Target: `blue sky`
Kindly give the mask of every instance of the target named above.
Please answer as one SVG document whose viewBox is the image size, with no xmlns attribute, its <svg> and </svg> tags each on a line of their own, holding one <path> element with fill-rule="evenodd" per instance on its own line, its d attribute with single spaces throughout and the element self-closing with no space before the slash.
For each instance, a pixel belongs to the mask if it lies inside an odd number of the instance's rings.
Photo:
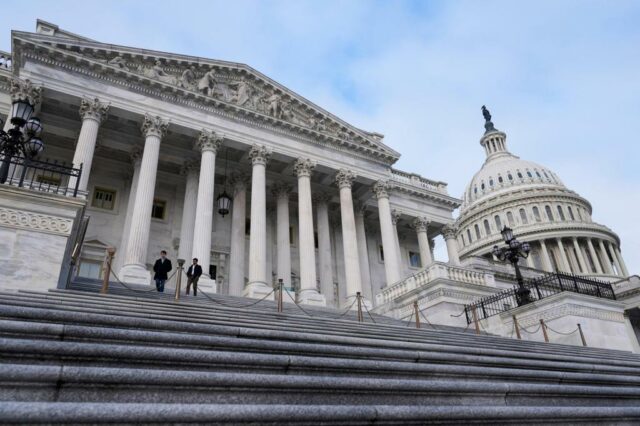
<svg viewBox="0 0 640 426">
<path fill-rule="evenodd" d="M 612 228 L 622 238 L 622 252 L 631 273 L 640 273 L 640 166 L 640 2 L 628 1 L 323 1 L 84 1 L 9 2 L 2 6 L 0 48 L 9 50 L 9 29 L 33 31 L 37 17 L 57 24 L 62 28 L 100 41 L 246 63 L 355 125 L 385 134 L 385 142 L 403 154 L 397 167 L 448 182 L 451 195 L 458 196 L 485 159 L 478 141 L 483 131 L 480 105 L 488 105 L 497 127 L 507 133 L 511 152 L 555 170 L 567 185 L 592 202 L 594 220 Z"/>
</svg>

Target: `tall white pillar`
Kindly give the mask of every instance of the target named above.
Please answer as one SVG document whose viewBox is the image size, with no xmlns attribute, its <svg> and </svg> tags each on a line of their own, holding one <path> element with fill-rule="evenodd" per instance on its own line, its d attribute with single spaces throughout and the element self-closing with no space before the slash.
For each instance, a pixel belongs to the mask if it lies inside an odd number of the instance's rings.
<svg viewBox="0 0 640 426">
<path fill-rule="evenodd" d="M 371 280 L 369 259 L 367 243 L 366 230 L 364 219 L 365 207 L 361 204 L 354 206 L 355 214 L 355 221 L 358 249 L 358 255 L 360 263 L 360 269 L 362 285 L 363 296 L 368 300 L 374 301 L 374 292 Z"/>
<path fill-rule="evenodd" d="M 298 212 L 300 272 L 300 288 L 299 299 L 301 303 L 326 306 L 326 299 L 317 291 L 315 253 L 312 200 L 310 177 L 315 165 L 311 160 L 307 159 L 299 158 L 293 166 L 298 178 Z"/>
<path fill-rule="evenodd" d="M 82 99 L 79 112 L 82 120 L 80 132 L 76 146 L 73 159 L 73 167 L 78 168 L 82 167 L 82 171 L 78 183 L 78 190 L 82 191 L 86 191 L 91 170 L 99 128 L 101 123 L 105 120 L 108 114 L 109 105 L 102 103 L 96 98 L 92 99 Z M 72 190 L 75 188 L 77 178 L 70 178 L 69 189 Z"/>
<path fill-rule="evenodd" d="M 378 203 L 380 226 L 384 257 L 385 273 L 387 286 L 394 284 L 400 280 L 400 268 L 396 243 L 396 238 L 394 235 L 394 229 L 392 221 L 389 199 L 389 186 L 387 182 L 383 181 L 379 181 L 373 187 L 373 191 L 377 199 Z"/>
<path fill-rule="evenodd" d="M 211 263 L 211 248 L 214 202 L 215 166 L 216 153 L 222 143 L 223 137 L 212 131 L 202 129 L 198 139 L 197 145 L 201 152 L 200 168 L 193 240 L 192 258 L 198 258 L 199 262 L 203 269 L 203 273 L 198 283 L 201 288 L 212 292 L 216 292 L 215 277 L 209 277 L 209 267 Z"/>
<path fill-rule="evenodd" d="M 606 245 L 610 254 L 617 271 L 617 275 L 621 276 L 623 275 L 623 271 L 619 261 L 614 250 L 614 247 L 612 243 L 608 242 L 607 241 L 605 245 Z"/>
<path fill-rule="evenodd" d="M 605 271 L 605 273 L 609 275 L 613 275 L 613 270 L 611 265 L 611 261 L 607 252 L 604 245 L 604 241 L 602 240 L 598 240 L 599 248 L 600 250 L 603 263 L 603 267 Z"/>
<path fill-rule="evenodd" d="M 589 252 L 595 266 L 597 274 L 603 274 L 603 270 L 600 264 L 600 262 L 593 245 L 592 240 L 591 238 L 587 238 L 587 244 Z"/>
<path fill-rule="evenodd" d="M 276 217 L 277 223 L 276 227 L 277 265 L 277 279 L 282 279 L 285 287 L 291 288 L 291 259 L 290 236 L 289 196 L 292 189 L 290 185 L 281 182 L 276 184 L 272 187 L 272 193 L 276 200 Z"/>
<path fill-rule="evenodd" d="M 619 246 L 614 246 L 614 250 L 619 263 L 621 267 L 622 272 L 625 277 L 629 277 L 629 273 L 625 263 L 622 257 L 621 252 L 619 248 Z"/>
<path fill-rule="evenodd" d="M 145 137 L 145 142 L 136 192 L 129 236 L 128 235 L 127 250 L 125 257 L 125 263 L 119 274 L 120 279 L 129 283 L 150 284 L 151 277 L 146 265 L 151 219 L 151 215 L 156 181 L 157 169 L 161 139 L 166 133 L 169 122 L 159 117 L 146 115 L 141 128 L 142 132 Z"/>
<path fill-rule="evenodd" d="M 341 221 L 342 227 L 346 285 L 346 293 L 347 303 L 351 303 L 355 299 L 357 293 L 362 293 L 362 285 L 355 219 L 351 187 L 356 176 L 350 170 L 344 169 L 340 169 L 336 176 L 336 182 L 339 188 L 341 212 Z M 371 306 L 371 301 L 365 299 L 363 302 Z M 354 304 L 354 308 L 358 307 Z"/>
<path fill-rule="evenodd" d="M 124 263 L 126 255 L 128 239 L 130 233 L 136 194 L 140 171 L 142 156 L 142 151 L 139 147 L 135 147 L 131 153 L 129 154 L 133 170 L 132 176 L 130 182 L 130 187 L 127 202 L 127 206 L 125 216 L 125 221 L 119 247 L 115 257 L 116 259 L 117 270 L 120 270 Z"/>
<path fill-rule="evenodd" d="M 455 266 L 459 266 L 460 262 L 458 252 L 458 245 L 456 237 L 456 229 L 454 225 L 450 224 L 448 225 L 444 225 L 442 229 L 442 233 L 445 240 L 449 262 L 450 265 Z"/>
<path fill-rule="evenodd" d="M 325 298 L 327 305 L 334 306 L 335 302 L 334 298 L 333 279 L 331 244 L 331 230 L 329 220 L 328 204 L 332 196 L 327 193 L 322 193 L 314 196 L 317 219 L 318 249 L 318 260 L 320 287 L 321 293 Z"/>
<path fill-rule="evenodd" d="M 542 253 L 542 259 L 543 269 L 549 272 L 553 272 L 553 268 L 549 253 L 546 244 L 544 240 L 540 240 L 540 242 Z"/>
<path fill-rule="evenodd" d="M 401 216 L 401 215 L 397 210 L 393 209 L 391 212 L 391 216 L 393 229 L 393 233 L 395 241 L 395 246 L 399 263 L 401 269 L 400 272 L 402 278 L 403 274 L 403 267 L 402 252 L 400 246 L 399 236 L 397 228 L 397 224 Z"/>
<path fill-rule="evenodd" d="M 590 271 L 587 266 L 586 262 L 584 258 L 578 242 L 577 237 L 573 237 L 572 240 L 573 244 L 581 271 L 586 274 L 590 273 Z"/>
<path fill-rule="evenodd" d="M 271 154 L 270 150 L 263 146 L 257 144 L 252 146 L 249 155 L 252 161 L 251 211 L 250 218 L 249 270 L 249 280 L 248 284 L 244 290 L 243 294 L 248 297 L 262 298 L 272 290 L 267 280 L 266 273 L 266 250 L 267 246 L 266 237 L 266 165 Z"/>
<path fill-rule="evenodd" d="M 232 185 L 234 193 L 232 207 L 231 235 L 229 267 L 229 295 L 236 296 L 241 296 L 243 292 L 245 284 L 245 267 L 246 237 L 246 188 L 249 180 L 247 175 L 239 173 L 231 176 L 230 183 Z"/>
<path fill-rule="evenodd" d="M 192 258 L 196 211 L 197 211 L 197 203 L 199 172 L 199 163 L 192 161 L 185 161 L 185 162 L 180 172 L 185 176 L 186 181 L 182 212 L 181 228 L 180 233 L 180 243 L 178 253 L 178 259 L 184 259 L 189 265 Z"/>
<path fill-rule="evenodd" d="M 560 255 L 560 259 L 562 264 L 562 268 L 564 272 L 569 273 L 571 273 L 571 270 L 568 258 L 567 257 L 561 238 L 556 238 L 556 242 L 557 242 Z"/>
<path fill-rule="evenodd" d="M 421 268 L 427 268 L 433 263 L 433 259 L 431 253 L 429 239 L 427 234 L 427 230 L 429 222 L 426 217 L 415 217 L 412 223 L 412 226 L 416 231 L 418 241 L 421 263 Z"/>
</svg>

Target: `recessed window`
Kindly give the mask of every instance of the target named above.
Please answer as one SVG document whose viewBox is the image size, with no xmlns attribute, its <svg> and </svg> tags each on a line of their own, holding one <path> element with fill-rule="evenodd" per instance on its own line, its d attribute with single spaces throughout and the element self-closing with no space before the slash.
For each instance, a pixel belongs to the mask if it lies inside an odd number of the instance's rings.
<svg viewBox="0 0 640 426">
<path fill-rule="evenodd" d="M 569 215 L 569 216 L 571 220 L 575 220 L 575 217 L 572 209 L 571 206 L 568 206 L 567 208 Z"/>
<path fill-rule="evenodd" d="M 581 211 L 581 209 L 579 208 L 576 209 L 578 217 L 580 221 L 583 221 L 583 217 Z"/>
<path fill-rule="evenodd" d="M 501 183 L 503 183 L 503 179 L 502 176 L 499 176 L 498 178 L 498 182 Z"/>
<path fill-rule="evenodd" d="M 413 267 L 417 268 L 421 267 L 420 260 L 420 254 L 412 251 L 409 251 L 409 262 L 411 267 Z"/>
<path fill-rule="evenodd" d="M 538 178 L 542 178 L 541 177 L 540 173 L 536 170 L 535 172 Z"/>
<path fill-rule="evenodd" d="M 517 174 L 518 178 L 522 179 L 523 177 L 522 173 L 521 172 L 517 172 Z"/>
<path fill-rule="evenodd" d="M 519 211 L 520 217 L 522 224 L 527 224 L 528 222 L 528 221 L 525 209 L 523 208 L 522 207 Z"/>
<path fill-rule="evenodd" d="M 512 174 L 509 173 L 508 176 L 508 178 L 510 181 L 514 179 L 513 178 Z"/>
<path fill-rule="evenodd" d="M 511 211 L 508 211 L 507 214 L 507 220 L 510 227 L 516 226 L 515 225 L 515 223 L 513 215 Z"/>
<path fill-rule="evenodd" d="M 559 215 L 561 221 L 565 221 L 565 217 L 564 212 L 561 206 L 559 205 L 558 204 L 557 208 Z"/>
<path fill-rule="evenodd" d="M 250 235 L 250 224 L 251 226 L 250 218 L 246 218 L 245 221 L 245 235 Z M 291 234 L 290 232 L 290 240 L 291 238 L 292 232 Z"/>
<path fill-rule="evenodd" d="M 467 229 L 467 236 L 469 244 L 472 243 L 473 239 L 472 241 L 472 236 L 470 230 L 471 229 Z"/>
<path fill-rule="evenodd" d="M 554 221 L 554 219 L 551 208 L 547 205 L 546 207 L 545 205 L 545 209 L 546 215 L 548 220 L 552 222 Z"/>
<path fill-rule="evenodd" d="M 319 246 L 318 243 L 318 233 L 316 232 L 314 232 L 314 246 L 317 250 Z"/>
<path fill-rule="evenodd" d="M 543 171 L 543 173 L 545 177 L 545 178 L 549 179 L 549 177 L 545 171 Z"/>
<path fill-rule="evenodd" d="M 476 225 L 475 223 L 474 227 L 477 240 L 478 239 L 482 238 L 481 237 L 480 229 L 477 223 Z"/>
<path fill-rule="evenodd" d="M 494 184 L 494 183 L 493 179 L 490 179 L 489 184 L 491 186 L 495 185 Z"/>
<path fill-rule="evenodd" d="M 481 190 L 484 190 L 485 189 L 485 185 L 483 182 L 481 185 Z"/>
<path fill-rule="evenodd" d="M 486 235 L 490 235 L 491 233 L 490 224 L 489 226 L 489 221 L 485 219 L 483 223 L 484 223 L 484 227 Z"/>
<path fill-rule="evenodd" d="M 533 212 L 534 218 L 536 222 L 541 222 L 541 218 L 539 210 L 537 206 L 534 206 L 532 210 L 533 210 Z"/>
<path fill-rule="evenodd" d="M 530 178 L 534 177 L 533 176 L 531 172 L 529 171 L 527 171 L 527 176 Z"/>
<path fill-rule="evenodd" d="M 379 245 L 379 255 L 380 261 L 384 262 L 384 250 L 382 245 Z"/>
<path fill-rule="evenodd" d="M 106 189 L 102 188 L 95 188 L 94 191 L 91 206 L 107 210 L 113 210 L 115 205 L 116 191 Z"/>
<path fill-rule="evenodd" d="M 166 215 L 166 201 L 157 199 L 153 199 L 152 212 L 152 218 L 157 219 L 164 220 Z"/>
<path fill-rule="evenodd" d="M 495 220 L 496 228 L 497 228 L 499 232 L 502 228 L 501 220 L 499 215 L 495 215 L 494 220 Z"/>
<path fill-rule="evenodd" d="M 78 271 L 78 276 L 89 278 L 98 279 L 102 278 L 102 262 L 98 261 L 83 260 L 82 259 L 80 263 Z"/>
<path fill-rule="evenodd" d="M 294 244 L 294 237 L 293 228 L 291 225 L 289 228 L 289 244 L 292 245 Z"/>
</svg>

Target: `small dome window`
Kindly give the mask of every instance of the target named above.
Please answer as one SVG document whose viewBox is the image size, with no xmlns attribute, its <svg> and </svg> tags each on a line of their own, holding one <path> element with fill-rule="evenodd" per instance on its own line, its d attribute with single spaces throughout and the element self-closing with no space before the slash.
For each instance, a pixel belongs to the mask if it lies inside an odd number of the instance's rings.
<svg viewBox="0 0 640 426">
<path fill-rule="evenodd" d="M 474 194 L 477 194 L 477 187 L 478 186 L 474 187 Z"/>
<path fill-rule="evenodd" d="M 494 182 L 493 179 L 490 179 L 489 184 L 490 186 L 494 186 Z"/>
<path fill-rule="evenodd" d="M 540 173 L 536 170 L 535 172 L 538 178 L 542 178 L 541 177 Z"/>
<path fill-rule="evenodd" d="M 543 173 L 545 177 L 545 178 L 549 179 L 549 177 L 545 171 L 543 171 Z"/>
<path fill-rule="evenodd" d="M 485 188 L 485 186 L 484 181 L 481 185 L 481 190 L 484 190 Z"/>
<path fill-rule="evenodd" d="M 518 171 L 517 174 L 518 178 L 522 179 L 523 177 L 522 173 Z"/>
<path fill-rule="evenodd" d="M 527 176 L 530 178 L 534 177 L 533 176 L 531 172 L 529 171 L 527 171 Z"/>
<path fill-rule="evenodd" d="M 499 176 L 498 178 L 498 182 L 501 183 L 503 183 L 503 179 L 502 176 Z"/>
<path fill-rule="evenodd" d="M 513 178 L 512 174 L 509 173 L 508 175 L 508 179 L 511 180 L 513 180 Z"/>
</svg>

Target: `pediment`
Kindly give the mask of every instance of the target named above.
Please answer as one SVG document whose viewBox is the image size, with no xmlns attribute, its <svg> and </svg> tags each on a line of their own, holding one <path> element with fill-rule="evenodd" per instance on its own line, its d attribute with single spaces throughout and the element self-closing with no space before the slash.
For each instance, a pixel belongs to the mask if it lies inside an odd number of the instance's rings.
<svg viewBox="0 0 640 426">
<path fill-rule="evenodd" d="M 367 132 L 347 123 L 247 65 L 236 63 L 100 43 L 89 40 L 79 40 L 31 33 L 13 32 L 14 69 L 20 68 L 18 53 L 30 52 L 30 58 L 43 57 L 49 62 L 54 60 L 91 70 L 92 75 L 108 77 L 110 81 L 123 80 L 137 82 L 146 88 L 168 93 L 185 101 L 211 106 L 227 115 L 234 115 L 291 131 L 368 157 L 388 165 L 395 163 L 401 155 L 382 143 L 382 135 L 374 132 Z"/>
</svg>

